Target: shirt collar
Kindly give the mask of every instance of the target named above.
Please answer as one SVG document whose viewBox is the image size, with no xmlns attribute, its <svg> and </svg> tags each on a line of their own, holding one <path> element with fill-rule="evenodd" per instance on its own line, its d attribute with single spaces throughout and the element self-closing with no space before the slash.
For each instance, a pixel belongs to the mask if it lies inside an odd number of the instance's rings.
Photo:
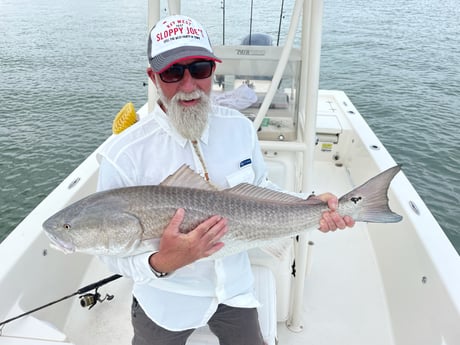
<svg viewBox="0 0 460 345">
<path fill-rule="evenodd" d="M 155 112 L 154 116 L 159 124 L 180 146 L 184 147 L 189 140 L 180 135 L 171 123 L 168 116 L 158 104 L 157 104 L 155 108 Z M 201 137 L 200 140 L 203 144 L 208 144 L 209 136 L 209 122 L 205 128 Z"/>
</svg>

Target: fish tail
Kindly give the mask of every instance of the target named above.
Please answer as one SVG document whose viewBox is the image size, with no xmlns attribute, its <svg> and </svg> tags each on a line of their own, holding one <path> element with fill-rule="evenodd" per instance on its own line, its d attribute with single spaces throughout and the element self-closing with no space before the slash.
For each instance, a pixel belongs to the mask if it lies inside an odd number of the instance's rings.
<svg viewBox="0 0 460 345">
<path fill-rule="evenodd" d="M 388 191 L 391 182 L 394 177 L 401 169 L 401 165 L 397 165 L 386 170 L 350 192 L 342 196 L 339 200 L 339 212 L 346 215 L 348 210 L 352 209 L 349 215 L 356 221 L 376 223 L 394 223 L 402 220 L 402 216 L 392 211 L 389 206 Z"/>
</svg>

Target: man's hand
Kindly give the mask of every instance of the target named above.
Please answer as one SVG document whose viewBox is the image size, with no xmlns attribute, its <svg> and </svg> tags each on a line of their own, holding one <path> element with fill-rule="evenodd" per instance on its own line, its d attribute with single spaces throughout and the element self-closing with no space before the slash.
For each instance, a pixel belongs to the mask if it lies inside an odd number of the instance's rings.
<svg viewBox="0 0 460 345">
<path fill-rule="evenodd" d="M 336 196 L 330 193 L 325 193 L 315 197 L 328 204 L 330 211 L 323 212 L 323 214 L 319 224 L 319 230 L 323 232 L 334 231 L 338 229 L 344 229 L 347 227 L 354 227 L 355 221 L 349 216 L 345 216 L 343 217 L 338 213 L 336 211 L 338 207 L 338 200 Z"/>
<path fill-rule="evenodd" d="M 221 249 L 225 245 L 220 240 L 228 230 L 226 219 L 216 215 L 211 217 L 200 224 L 194 229 L 186 234 L 180 233 L 179 228 L 183 221 L 185 214 L 185 209 L 178 209 L 168 225 L 165 229 L 161 238 L 158 252 L 150 256 L 149 261 L 150 265 L 157 271 L 167 273 L 189 264 L 197 260 L 211 255 Z"/>
</svg>

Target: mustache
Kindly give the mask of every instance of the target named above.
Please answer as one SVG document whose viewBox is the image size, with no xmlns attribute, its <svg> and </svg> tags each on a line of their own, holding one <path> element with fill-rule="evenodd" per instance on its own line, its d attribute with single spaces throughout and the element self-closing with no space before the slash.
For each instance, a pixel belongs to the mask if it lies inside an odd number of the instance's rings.
<svg viewBox="0 0 460 345">
<path fill-rule="evenodd" d="M 189 93 L 188 93 L 181 91 L 177 92 L 172 98 L 171 101 L 175 102 L 184 101 L 189 101 L 195 99 L 205 98 L 208 95 L 201 90 L 195 90 Z"/>
</svg>

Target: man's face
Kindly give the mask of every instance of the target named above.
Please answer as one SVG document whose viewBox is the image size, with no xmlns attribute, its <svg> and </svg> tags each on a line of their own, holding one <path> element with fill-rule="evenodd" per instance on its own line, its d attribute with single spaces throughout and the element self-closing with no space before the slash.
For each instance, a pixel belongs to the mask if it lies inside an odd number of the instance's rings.
<svg viewBox="0 0 460 345">
<path fill-rule="evenodd" d="M 207 124 L 210 104 L 210 100 L 209 96 L 212 88 L 212 73 L 208 78 L 200 79 L 196 79 L 191 76 L 189 70 L 185 69 L 182 79 L 176 82 L 168 83 L 163 81 L 157 73 L 154 73 L 150 68 L 146 71 L 156 86 L 162 102 L 166 108 L 165 110 L 170 118 L 172 123 L 178 132 L 184 137 L 190 140 L 196 140 L 200 138 Z M 180 64 L 186 65 L 199 60 L 193 59 L 181 61 Z"/>
<path fill-rule="evenodd" d="M 164 95 L 167 99 L 171 100 L 174 95 L 179 92 L 191 93 L 196 90 L 200 90 L 209 96 L 211 91 L 212 85 L 212 74 L 208 78 L 202 79 L 196 79 L 191 76 L 189 70 L 185 68 L 184 74 L 182 79 L 177 82 L 169 83 L 162 81 L 158 74 L 152 71 L 151 68 L 147 68 L 147 72 L 151 80 L 153 81 L 157 88 L 161 89 Z M 177 64 L 183 65 L 187 65 L 191 63 L 197 61 L 201 61 L 196 59 L 190 59 L 181 61 Z M 192 106 L 196 104 L 200 100 L 190 100 L 181 104 L 184 106 Z"/>
</svg>

